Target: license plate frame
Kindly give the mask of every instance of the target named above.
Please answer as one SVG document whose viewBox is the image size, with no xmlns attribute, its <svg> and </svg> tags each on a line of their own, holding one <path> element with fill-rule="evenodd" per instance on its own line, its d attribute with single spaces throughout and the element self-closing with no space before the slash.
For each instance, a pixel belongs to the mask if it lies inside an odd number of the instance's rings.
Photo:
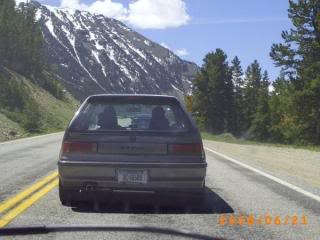
<svg viewBox="0 0 320 240">
<path fill-rule="evenodd" d="M 148 180 L 148 174 L 147 170 L 143 169 L 117 169 L 117 179 L 118 183 L 129 184 L 147 184 Z"/>
</svg>

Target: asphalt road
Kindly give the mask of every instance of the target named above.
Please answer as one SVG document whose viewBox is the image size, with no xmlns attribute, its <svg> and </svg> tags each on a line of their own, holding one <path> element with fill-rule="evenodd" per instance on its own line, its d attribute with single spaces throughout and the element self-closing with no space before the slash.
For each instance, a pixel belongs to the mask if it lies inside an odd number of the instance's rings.
<svg viewBox="0 0 320 240">
<path fill-rule="evenodd" d="M 120 201 L 116 199 L 110 202 L 100 203 L 99 207 L 91 204 L 80 204 L 74 207 L 64 207 L 59 203 L 57 187 L 50 191 L 14 219 L 8 226 L 29 225 L 44 225 L 106 224 L 121 225 L 128 224 L 187 229 L 196 232 L 226 239 L 280 239 L 284 240 L 305 239 L 320 239 L 320 202 L 251 170 L 217 155 L 207 150 L 208 167 L 206 183 L 207 187 L 207 202 L 205 206 L 199 206 L 196 201 L 178 201 L 173 197 L 164 197 L 147 196 L 133 197 L 129 200 Z M 54 134 L 41 137 L 0 144 L 0 201 L 2 202 L 24 190 L 57 169 L 56 163 L 58 156 L 62 134 Z M 175 237 L 155 234 L 137 233 L 118 233 L 112 232 L 106 233 L 98 232 L 94 233 L 82 232 L 74 233 L 52 233 L 44 235 L 23 236 L 5 239 L 147 239 L 182 239 Z M 0 220 L 6 213 L 4 212 L 0 214 Z"/>
</svg>

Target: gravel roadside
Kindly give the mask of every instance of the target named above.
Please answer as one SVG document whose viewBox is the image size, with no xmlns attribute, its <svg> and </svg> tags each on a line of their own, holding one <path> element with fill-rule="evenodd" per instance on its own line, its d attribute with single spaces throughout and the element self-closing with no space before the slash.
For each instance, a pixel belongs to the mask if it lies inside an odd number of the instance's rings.
<svg viewBox="0 0 320 240">
<path fill-rule="evenodd" d="M 279 147 L 267 146 L 245 145 L 229 143 L 204 140 L 204 145 L 207 147 L 243 162 L 249 165 L 265 171 L 284 180 L 288 181 L 291 183 L 296 184 L 314 192 L 320 194 L 320 152 L 316 152 L 308 150 Z"/>
</svg>

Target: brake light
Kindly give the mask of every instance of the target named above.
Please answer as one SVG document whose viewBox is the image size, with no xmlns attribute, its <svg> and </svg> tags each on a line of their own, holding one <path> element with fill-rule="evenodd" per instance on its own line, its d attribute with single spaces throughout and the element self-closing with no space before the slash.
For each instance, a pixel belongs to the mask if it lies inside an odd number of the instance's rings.
<svg viewBox="0 0 320 240">
<path fill-rule="evenodd" d="M 202 155 L 203 149 L 202 144 L 200 143 L 187 143 L 185 144 L 170 144 L 168 148 L 170 154 L 181 155 Z"/>
<path fill-rule="evenodd" d="M 62 154 L 67 153 L 90 153 L 97 152 L 97 144 L 95 143 L 77 142 L 64 142 L 62 146 Z"/>
</svg>

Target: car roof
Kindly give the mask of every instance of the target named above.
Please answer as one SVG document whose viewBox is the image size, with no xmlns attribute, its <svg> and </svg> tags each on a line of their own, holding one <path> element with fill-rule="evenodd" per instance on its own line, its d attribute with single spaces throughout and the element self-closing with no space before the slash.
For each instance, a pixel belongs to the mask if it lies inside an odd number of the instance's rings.
<svg viewBox="0 0 320 240">
<path fill-rule="evenodd" d="M 94 94 L 96 95 L 91 95 L 88 97 L 126 97 L 130 96 L 135 97 L 133 96 L 142 97 L 153 97 L 170 98 L 176 98 L 175 96 L 167 95 L 148 94 Z"/>
<path fill-rule="evenodd" d="M 97 95 L 92 95 L 87 98 L 87 100 L 102 100 L 119 99 L 132 98 L 132 99 L 136 98 L 143 99 L 152 99 L 157 100 L 155 99 L 163 100 L 167 99 L 168 100 L 174 100 L 179 101 L 175 96 L 163 95 L 144 94 L 99 94 Z"/>
</svg>

